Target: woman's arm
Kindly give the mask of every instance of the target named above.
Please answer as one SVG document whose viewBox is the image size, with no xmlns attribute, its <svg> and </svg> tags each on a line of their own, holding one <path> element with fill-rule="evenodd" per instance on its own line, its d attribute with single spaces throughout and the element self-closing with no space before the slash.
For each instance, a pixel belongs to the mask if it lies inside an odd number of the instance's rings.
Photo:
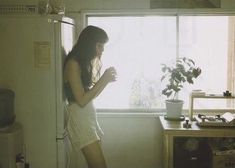
<svg viewBox="0 0 235 168">
<path fill-rule="evenodd" d="M 67 62 L 65 69 L 65 73 L 67 80 L 69 83 L 76 101 L 76 103 L 82 107 L 86 105 L 88 103 L 98 95 L 99 95 L 109 82 L 112 82 L 116 80 L 116 73 L 114 68 L 111 68 L 113 67 L 107 69 L 98 81 L 90 90 L 85 92 L 82 82 L 81 77 L 81 71 L 79 65 L 75 60 L 71 59 Z"/>
<path fill-rule="evenodd" d="M 107 68 L 101 77 L 95 85 L 94 87 L 99 87 L 101 88 L 97 90 L 95 97 L 96 97 L 101 93 L 108 83 L 116 81 L 116 77 L 117 75 L 116 71 L 114 67 L 110 67 L 108 68 Z M 99 83 L 104 83 L 103 82 L 107 84 L 101 84 Z"/>
</svg>

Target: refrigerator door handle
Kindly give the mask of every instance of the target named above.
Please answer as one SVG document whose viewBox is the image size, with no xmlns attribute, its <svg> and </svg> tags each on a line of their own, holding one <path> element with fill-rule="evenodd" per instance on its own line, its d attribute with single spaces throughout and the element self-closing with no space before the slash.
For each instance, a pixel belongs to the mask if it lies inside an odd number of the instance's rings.
<svg viewBox="0 0 235 168">
<path fill-rule="evenodd" d="M 67 133 L 66 128 L 63 133 L 57 133 L 56 141 L 61 140 L 65 140 L 63 139 L 68 138 L 68 131 Z"/>
<path fill-rule="evenodd" d="M 61 20 L 57 20 L 53 19 L 54 24 L 55 23 L 59 23 L 57 22 L 62 23 L 68 24 L 74 26 L 75 26 L 75 24 L 65 21 Z"/>
<path fill-rule="evenodd" d="M 64 137 L 59 138 L 58 136 L 56 139 L 56 141 L 63 140 L 64 140 Z"/>
</svg>

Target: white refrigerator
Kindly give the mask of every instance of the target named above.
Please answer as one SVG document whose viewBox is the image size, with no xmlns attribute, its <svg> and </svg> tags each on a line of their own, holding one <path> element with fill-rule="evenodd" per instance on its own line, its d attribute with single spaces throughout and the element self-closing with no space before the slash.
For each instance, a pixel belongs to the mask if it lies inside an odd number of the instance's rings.
<svg viewBox="0 0 235 168">
<path fill-rule="evenodd" d="M 0 15 L 0 88 L 8 88 L 15 92 L 14 106 L 16 117 L 16 122 L 22 123 L 26 157 L 26 161 L 34 168 L 65 168 L 67 160 L 66 156 L 64 140 L 64 117 L 64 109 L 62 85 L 62 68 L 64 55 L 70 51 L 74 43 L 74 31 L 75 27 L 72 19 L 58 15 L 50 15 L 46 16 L 34 15 L 9 15 Z"/>
</svg>

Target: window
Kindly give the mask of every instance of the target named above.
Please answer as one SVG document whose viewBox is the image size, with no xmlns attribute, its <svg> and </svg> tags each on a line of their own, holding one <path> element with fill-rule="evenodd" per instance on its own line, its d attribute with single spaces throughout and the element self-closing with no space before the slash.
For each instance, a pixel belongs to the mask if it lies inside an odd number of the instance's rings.
<svg viewBox="0 0 235 168">
<path fill-rule="evenodd" d="M 188 108 L 188 101 L 190 92 L 194 89 L 201 89 L 207 93 L 220 94 L 226 90 L 230 90 L 234 80 L 230 79 L 231 73 L 231 69 L 234 65 L 228 63 L 232 56 L 228 54 L 230 49 L 229 44 L 229 20 L 232 16 L 178 16 L 172 15 L 146 16 L 127 16 L 87 15 L 87 25 L 95 25 L 104 29 L 109 35 L 109 42 L 106 44 L 102 59 L 103 63 L 103 70 L 110 66 L 114 66 L 116 68 L 118 75 L 117 81 L 109 85 L 94 102 L 98 108 L 147 108 L 160 109 L 164 108 L 164 101 L 166 98 L 161 93 L 162 85 L 161 80 L 161 63 L 165 63 L 180 57 L 189 57 L 195 60 L 197 66 L 202 69 L 202 73 L 192 86 L 185 83 L 185 86 L 178 96 L 185 101 L 184 108 Z M 214 100 L 205 102 L 197 102 L 198 108 L 209 108 L 214 107 L 215 103 Z M 218 108 L 228 108 L 227 101 L 216 102 Z"/>
</svg>

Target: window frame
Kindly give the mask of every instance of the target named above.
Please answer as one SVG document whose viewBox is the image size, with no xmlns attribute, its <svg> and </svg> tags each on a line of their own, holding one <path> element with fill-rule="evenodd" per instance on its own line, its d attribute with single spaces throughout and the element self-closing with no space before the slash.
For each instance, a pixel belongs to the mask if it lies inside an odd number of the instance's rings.
<svg viewBox="0 0 235 168">
<path fill-rule="evenodd" d="M 87 26 L 88 22 L 88 17 L 94 16 L 97 17 L 101 16 L 103 17 L 108 16 L 106 17 L 114 16 L 112 17 L 119 16 L 171 16 L 175 16 L 177 20 L 176 25 L 177 32 L 176 37 L 176 45 L 178 46 L 179 44 L 179 17 L 182 16 L 235 16 L 235 11 L 231 10 L 221 9 L 157 9 L 151 10 L 145 9 L 147 10 L 82 10 L 81 13 L 81 25 L 80 30 L 81 30 Z M 115 113 L 153 113 L 162 114 L 166 111 L 165 108 L 122 108 L 118 109 L 112 108 L 98 108 L 96 112 Z M 235 109 L 202 109 L 196 110 L 198 109 L 194 110 L 199 113 L 206 112 L 212 113 L 213 112 L 227 112 L 225 111 L 235 112 Z M 179 46 L 178 48 L 177 46 L 176 57 L 176 58 L 179 57 Z M 188 112 L 188 108 L 184 109 L 183 110 L 183 114 L 189 113 Z M 235 88 L 232 88 L 233 92 L 235 92 Z M 231 85 L 235 86 L 235 82 Z M 231 76 L 231 73 L 229 73 L 228 76 Z"/>
</svg>

